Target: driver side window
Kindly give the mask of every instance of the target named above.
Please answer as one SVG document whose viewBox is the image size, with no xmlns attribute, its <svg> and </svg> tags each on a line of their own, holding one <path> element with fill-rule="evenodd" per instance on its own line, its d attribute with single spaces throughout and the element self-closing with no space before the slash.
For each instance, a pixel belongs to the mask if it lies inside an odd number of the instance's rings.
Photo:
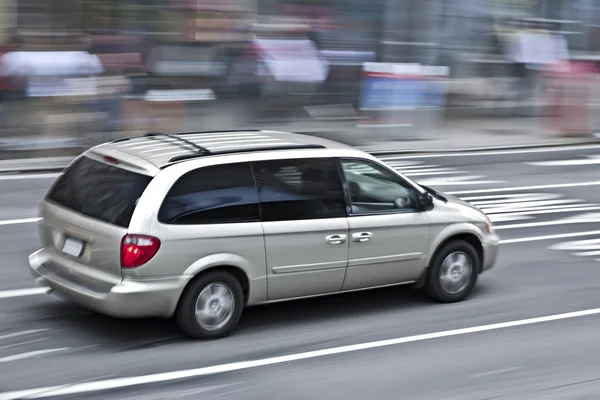
<svg viewBox="0 0 600 400">
<path fill-rule="evenodd" d="M 348 187 L 351 205 L 351 214 L 357 214 L 414 210 L 416 207 L 416 192 L 414 188 L 387 169 L 368 160 L 340 159 L 342 168 Z"/>
</svg>

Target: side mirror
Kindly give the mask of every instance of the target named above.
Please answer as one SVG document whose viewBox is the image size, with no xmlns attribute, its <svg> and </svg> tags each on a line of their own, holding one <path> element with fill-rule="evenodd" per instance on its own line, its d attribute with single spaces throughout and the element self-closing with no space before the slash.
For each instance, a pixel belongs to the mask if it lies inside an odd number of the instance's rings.
<svg viewBox="0 0 600 400">
<path fill-rule="evenodd" d="M 427 211 L 433 208 L 433 197 L 428 193 L 418 193 L 417 196 L 417 205 L 418 209 L 425 211 Z"/>
</svg>

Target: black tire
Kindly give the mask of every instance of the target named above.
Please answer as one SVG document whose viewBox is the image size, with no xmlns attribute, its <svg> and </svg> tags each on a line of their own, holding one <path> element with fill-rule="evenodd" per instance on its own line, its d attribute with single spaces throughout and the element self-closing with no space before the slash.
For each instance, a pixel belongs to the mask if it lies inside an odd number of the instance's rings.
<svg viewBox="0 0 600 400">
<path fill-rule="evenodd" d="M 480 267 L 480 262 L 478 254 L 472 245 L 462 240 L 454 240 L 447 243 L 441 248 L 437 252 L 431 261 L 427 274 L 427 278 L 424 289 L 428 296 L 439 302 L 446 303 L 458 302 L 464 300 L 471 292 L 477 280 Z M 464 254 L 468 259 L 471 265 L 471 272 L 465 287 L 456 293 L 450 292 L 444 288 L 440 275 L 442 265 L 448 256 L 454 253 Z"/>
<path fill-rule="evenodd" d="M 244 296 L 242 287 L 239 281 L 232 275 L 224 271 L 214 271 L 205 273 L 189 283 L 184 292 L 177 307 L 175 318 L 181 330 L 190 337 L 196 339 L 215 339 L 225 337 L 232 333 L 238 323 L 243 311 L 244 305 Z M 233 297 L 233 312 L 226 323 L 221 327 L 214 329 L 207 329 L 200 324 L 196 317 L 196 303 L 203 290 L 211 285 L 222 285 L 230 291 Z"/>
</svg>

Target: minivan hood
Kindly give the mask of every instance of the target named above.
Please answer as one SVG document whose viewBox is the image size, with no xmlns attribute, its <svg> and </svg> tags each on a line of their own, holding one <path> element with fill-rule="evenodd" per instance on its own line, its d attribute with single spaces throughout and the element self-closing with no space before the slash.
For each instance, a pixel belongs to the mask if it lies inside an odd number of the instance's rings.
<svg viewBox="0 0 600 400">
<path fill-rule="evenodd" d="M 460 209 L 463 213 L 470 215 L 473 219 L 484 222 L 484 221 L 488 220 L 484 212 L 472 204 L 457 197 L 443 193 L 442 194 L 448 200 L 447 206 L 449 206 L 456 209 Z"/>
</svg>

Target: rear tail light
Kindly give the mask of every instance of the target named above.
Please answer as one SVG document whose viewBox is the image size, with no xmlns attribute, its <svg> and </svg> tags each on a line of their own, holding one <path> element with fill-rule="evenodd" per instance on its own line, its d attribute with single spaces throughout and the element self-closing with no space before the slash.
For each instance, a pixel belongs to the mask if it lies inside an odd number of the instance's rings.
<svg viewBox="0 0 600 400">
<path fill-rule="evenodd" d="M 123 238 L 121 248 L 121 268 L 134 268 L 142 265 L 146 263 L 156 255 L 160 247 L 160 239 L 151 236 L 139 235 L 125 235 Z"/>
</svg>

